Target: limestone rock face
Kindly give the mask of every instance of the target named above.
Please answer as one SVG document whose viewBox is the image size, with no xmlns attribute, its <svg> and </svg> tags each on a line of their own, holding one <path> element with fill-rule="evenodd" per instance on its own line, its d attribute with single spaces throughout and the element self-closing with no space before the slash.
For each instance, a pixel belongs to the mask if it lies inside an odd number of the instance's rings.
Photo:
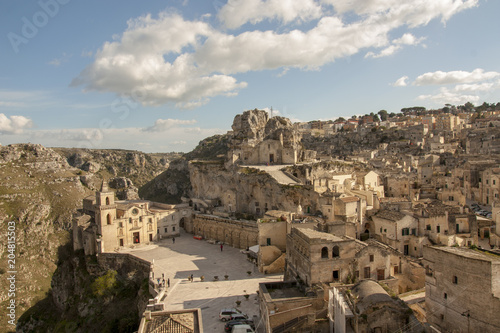
<svg viewBox="0 0 500 333">
<path fill-rule="evenodd" d="M 269 117 L 267 111 L 254 109 L 252 110 L 246 111 L 242 114 L 235 116 L 232 127 L 234 133 L 233 138 L 239 140 L 256 140 L 260 141 L 263 140 L 266 124 L 268 123 Z"/>
<path fill-rule="evenodd" d="M 119 200 L 134 200 L 139 199 L 138 188 L 134 186 L 133 182 L 129 179 L 125 177 L 116 177 L 109 180 L 109 186 L 112 188 L 117 190 L 116 195 Z"/>
<path fill-rule="evenodd" d="M 132 187 L 134 186 L 133 182 L 129 179 L 125 177 L 116 177 L 109 180 L 108 183 L 111 188 L 117 189 L 121 189 L 125 188 Z"/>
<path fill-rule="evenodd" d="M 101 166 L 100 165 L 99 163 L 91 161 L 87 161 L 82 165 L 82 169 L 89 172 L 94 173 L 99 171 Z"/>
<path fill-rule="evenodd" d="M 301 140 L 297 132 L 293 127 L 292 123 L 288 118 L 282 117 L 272 117 L 267 123 L 265 127 L 265 140 L 283 140 L 283 145 L 286 147 L 293 147 Z"/>
</svg>

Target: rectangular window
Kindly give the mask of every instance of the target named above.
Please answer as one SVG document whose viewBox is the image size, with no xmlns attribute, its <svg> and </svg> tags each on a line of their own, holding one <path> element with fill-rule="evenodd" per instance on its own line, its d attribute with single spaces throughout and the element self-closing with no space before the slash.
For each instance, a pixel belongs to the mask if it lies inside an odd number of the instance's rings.
<svg viewBox="0 0 500 333">
<path fill-rule="evenodd" d="M 142 216 L 139 217 L 139 222 L 142 222 Z"/>
<path fill-rule="evenodd" d="M 370 262 L 373 262 L 374 260 L 374 255 L 370 254 L 369 259 L 370 257 Z"/>
<path fill-rule="evenodd" d="M 267 238 L 266 241 L 266 243 L 268 246 L 271 245 L 271 238 Z"/>
<path fill-rule="evenodd" d="M 121 222 L 119 222 L 119 226 L 120 228 L 123 227 L 123 223 Z"/>
<path fill-rule="evenodd" d="M 335 271 L 333 271 L 333 279 L 334 281 L 338 281 L 339 279 L 339 271 L 337 270 Z"/>
<path fill-rule="evenodd" d="M 447 299 L 447 293 L 444 293 L 444 299 Z"/>
<path fill-rule="evenodd" d="M 416 235 L 416 231 L 417 229 L 416 228 L 412 228 L 411 231 L 411 235 L 417 236 Z"/>
<path fill-rule="evenodd" d="M 458 284 L 458 277 L 457 276 L 453 276 L 452 282 L 454 283 L 452 284 Z"/>
<path fill-rule="evenodd" d="M 403 228 L 402 231 L 402 236 L 409 235 L 409 228 Z"/>
<path fill-rule="evenodd" d="M 149 218 L 149 223 L 152 223 L 153 222 L 152 218 Z"/>
<path fill-rule="evenodd" d="M 166 226 L 164 229 L 165 234 L 166 233 L 168 233 L 168 229 Z"/>
<path fill-rule="evenodd" d="M 364 278 L 366 279 L 370 278 L 370 267 L 365 267 L 364 270 Z"/>
<path fill-rule="evenodd" d="M 437 233 L 440 233 L 440 227 L 439 224 L 436 228 Z"/>
<path fill-rule="evenodd" d="M 175 226 L 173 226 L 172 229 L 173 232 L 175 232 Z"/>
<path fill-rule="evenodd" d="M 426 225 L 426 230 L 429 230 L 430 232 L 431 228 L 431 225 L 429 224 L 430 225 Z"/>
</svg>

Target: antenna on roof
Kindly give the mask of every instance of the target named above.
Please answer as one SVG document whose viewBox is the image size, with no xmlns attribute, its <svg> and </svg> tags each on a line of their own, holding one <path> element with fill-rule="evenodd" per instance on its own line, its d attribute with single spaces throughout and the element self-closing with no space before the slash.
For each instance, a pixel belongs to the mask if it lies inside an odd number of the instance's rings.
<svg viewBox="0 0 500 333">
<path fill-rule="evenodd" d="M 273 109 L 271 105 L 270 114 L 270 118 L 274 117 L 273 116 Z"/>
</svg>

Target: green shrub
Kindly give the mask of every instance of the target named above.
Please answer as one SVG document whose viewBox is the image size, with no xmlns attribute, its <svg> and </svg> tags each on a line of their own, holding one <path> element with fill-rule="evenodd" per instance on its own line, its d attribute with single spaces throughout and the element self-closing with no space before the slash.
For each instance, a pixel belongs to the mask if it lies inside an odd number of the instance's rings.
<svg viewBox="0 0 500 333">
<path fill-rule="evenodd" d="M 118 282 L 116 278 L 117 272 L 114 270 L 108 270 L 106 274 L 102 276 L 97 278 L 92 284 L 92 290 L 95 296 L 101 297 L 112 294 L 118 285 Z"/>
</svg>

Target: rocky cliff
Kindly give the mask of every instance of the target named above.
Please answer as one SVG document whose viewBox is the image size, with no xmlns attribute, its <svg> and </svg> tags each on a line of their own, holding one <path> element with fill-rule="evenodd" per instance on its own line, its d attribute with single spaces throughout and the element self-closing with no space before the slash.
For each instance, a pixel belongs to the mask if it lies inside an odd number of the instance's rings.
<svg viewBox="0 0 500 333">
<path fill-rule="evenodd" d="M 15 266 L 17 271 L 16 282 L 16 317 L 18 318 L 30 307 L 51 297 L 51 280 L 53 293 L 79 292 L 70 288 L 78 285 L 80 267 L 70 267 L 70 249 L 64 245 L 70 242 L 71 215 L 82 206 L 83 198 L 94 193 L 99 187 L 103 178 L 108 179 L 111 187 L 116 189 L 118 198 L 131 199 L 137 198 L 138 188 L 170 166 L 170 161 L 181 154 L 145 154 L 138 152 L 119 150 L 51 149 L 35 144 L 17 144 L 6 146 L 0 146 L 0 233 L 6 236 L 9 222 L 14 222 L 16 235 Z M 7 265 L 7 238 L 0 242 L 0 315 L 6 319 L 7 302 L 12 298 L 8 296 Z M 0 326 L 0 332 L 12 329 L 3 320 Z"/>
<path fill-rule="evenodd" d="M 52 150 L 39 145 L 27 144 L 0 146 L 0 234 L 7 235 L 8 222 L 15 224 L 16 242 L 15 260 L 16 278 L 16 316 L 20 315 L 39 300 L 45 297 L 50 287 L 50 282 L 60 254 L 58 252 L 60 246 L 69 241 L 69 230 L 72 213 L 80 206 L 84 197 L 92 192 L 80 182 L 79 170 L 70 166 L 64 157 Z M 0 281 L 0 310 L 2 318 L 6 318 L 5 313 L 7 302 L 10 298 L 7 293 L 6 271 L 12 270 L 7 267 L 7 239 L 1 239 L 0 246 L 1 251 L 0 270 L 2 277 Z M 2 322 L 0 330 L 10 328 Z"/>
</svg>

